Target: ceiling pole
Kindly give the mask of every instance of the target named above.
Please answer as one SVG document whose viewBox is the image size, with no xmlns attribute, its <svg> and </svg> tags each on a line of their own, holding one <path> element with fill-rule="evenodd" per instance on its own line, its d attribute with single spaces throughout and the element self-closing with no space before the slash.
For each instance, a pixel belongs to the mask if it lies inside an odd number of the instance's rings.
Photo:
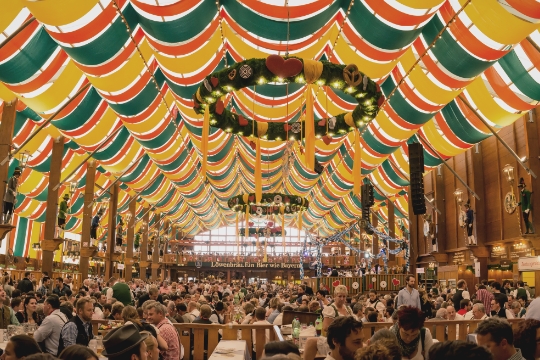
<svg viewBox="0 0 540 360">
<path fill-rule="evenodd" d="M 125 255 L 125 278 L 126 282 L 131 281 L 132 277 L 133 256 L 134 239 L 135 231 L 135 226 L 136 202 L 131 201 L 129 205 L 129 213 L 132 213 L 128 224 L 126 224 L 127 228 L 127 247 Z"/>
<path fill-rule="evenodd" d="M 0 125 L 0 156 L 5 154 L 9 157 L 13 140 L 13 136 L 16 113 L 17 101 L 16 97 L 13 101 L 4 103 Z M 9 171 L 9 163 L 6 162 L 0 165 L 0 194 L 5 194 L 6 184 L 6 180 L 8 179 Z"/>
<path fill-rule="evenodd" d="M 64 183 L 69 179 L 88 161 L 92 158 L 95 153 L 99 151 L 102 147 L 106 145 L 110 139 L 118 133 L 123 127 L 121 126 L 111 134 L 93 151 L 73 170 L 70 174 L 64 177 L 64 179 L 59 182 L 60 183 L 55 186 L 55 189 L 57 189 Z"/>
<path fill-rule="evenodd" d="M 64 147 L 64 137 L 61 136 L 54 139 L 50 164 L 49 178 L 44 235 L 41 246 L 42 250 L 42 270 L 52 276 L 53 271 L 54 251 L 59 249 L 59 245 L 64 241 L 56 233 L 57 223 L 58 199 L 58 189 L 55 190 L 53 185 L 59 182 L 61 174 L 62 162 Z"/>
<path fill-rule="evenodd" d="M 20 25 L 18 29 L 17 29 L 10 35 L 1 43 L 0 44 L 0 49 L 1 49 L 14 38 L 22 31 L 28 26 L 35 20 L 37 20 L 33 16 L 27 20 L 22 24 Z"/>
<path fill-rule="evenodd" d="M 451 171 L 455 178 L 459 180 L 468 190 L 477 200 L 481 200 L 478 194 L 468 186 L 468 185 L 454 170 L 441 156 L 433 147 L 430 143 L 417 134 L 417 138 L 424 144 L 435 154 L 437 158 L 439 158 L 446 167 Z"/>
<path fill-rule="evenodd" d="M 537 177 L 535 173 L 527 166 L 515 152 L 498 134 L 487 122 L 469 103 L 461 93 L 458 98 L 464 102 L 464 103 L 476 116 L 488 129 L 496 138 L 508 151 L 516 160 L 523 168 L 526 172 L 536 179 Z"/>
<path fill-rule="evenodd" d="M 149 214 L 151 207 L 148 207 L 144 214 L 142 218 L 146 225 L 146 229 L 143 229 L 142 233 L 142 237 L 139 250 L 140 251 L 140 255 L 139 278 L 145 280 L 147 279 L 148 255 L 148 244 L 149 222 Z M 135 218 L 135 213 L 132 217 Z"/>
<path fill-rule="evenodd" d="M 111 195 L 109 201 L 108 231 L 107 234 L 107 249 L 105 255 L 105 281 L 107 281 L 112 277 L 113 273 L 113 264 L 115 257 L 114 255 L 117 221 L 116 222 L 118 203 L 118 197 L 119 187 L 116 183 L 110 191 Z"/>
<path fill-rule="evenodd" d="M 91 241 L 90 231 L 92 219 L 92 208 L 86 205 L 93 203 L 94 189 L 96 171 L 97 163 L 94 161 L 87 161 L 87 169 L 85 178 L 86 182 L 85 187 L 82 225 L 81 244 L 80 269 L 82 281 L 88 278 L 89 264 L 89 259 L 93 251 L 90 250 L 90 246 L 92 246 Z"/>
<path fill-rule="evenodd" d="M 161 214 L 156 214 L 156 220 L 154 226 L 157 225 L 156 235 L 150 240 L 154 242 L 153 243 L 152 262 L 151 269 L 151 281 L 158 281 L 158 270 L 160 266 L 159 257 L 160 254 L 159 247 L 161 231 L 162 230 L 159 224 L 161 220 Z"/>
<path fill-rule="evenodd" d="M 62 111 L 75 99 L 89 87 L 91 83 L 87 83 L 80 89 L 64 104 L 50 117 L 43 122 L 20 146 L 16 148 L 14 152 L 4 158 L 0 164 L 2 165 L 9 161 L 9 158 L 14 156 L 26 145 L 58 115 Z M 59 182 L 61 179 L 56 180 Z"/>
</svg>

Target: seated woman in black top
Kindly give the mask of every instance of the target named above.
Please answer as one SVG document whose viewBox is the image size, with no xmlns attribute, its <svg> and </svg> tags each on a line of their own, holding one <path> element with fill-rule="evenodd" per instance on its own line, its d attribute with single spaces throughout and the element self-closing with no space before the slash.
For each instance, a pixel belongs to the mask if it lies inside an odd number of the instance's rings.
<svg viewBox="0 0 540 360">
<path fill-rule="evenodd" d="M 31 296 L 25 298 L 23 306 L 23 312 L 17 312 L 15 315 L 21 324 L 25 323 L 29 323 L 33 324 L 40 325 L 43 319 L 39 317 L 36 311 L 37 307 L 37 299 Z"/>
</svg>

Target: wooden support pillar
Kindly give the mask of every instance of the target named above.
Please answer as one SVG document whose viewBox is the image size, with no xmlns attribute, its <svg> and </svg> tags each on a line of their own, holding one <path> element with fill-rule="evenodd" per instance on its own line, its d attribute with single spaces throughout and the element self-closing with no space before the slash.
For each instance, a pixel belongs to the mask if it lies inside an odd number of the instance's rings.
<svg viewBox="0 0 540 360">
<path fill-rule="evenodd" d="M 540 126 L 537 125 L 540 120 L 540 110 L 534 109 L 531 123 L 529 116 L 525 116 L 522 121 L 525 121 L 525 137 L 526 137 L 528 164 L 531 170 L 536 174 L 540 174 Z M 532 209 L 532 214 L 529 218 L 537 235 L 540 231 L 540 209 L 538 204 L 540 204 L 540 177 L 536 179 L 530 177 L 531 181 L 530 187 L 532 204 L 537 204 L 535 208 Z M 520 194 L 516 192 L 517 201 L 520 201 Z M 516 184 L 520 181 L 516 176 L 515 182 Z M 520 207 L 515 211 L 521 211 Z"/>
<path fill-rule="evenodd" d="M 11 149 L 13 138 L 14 127 L 16 116 L 17 98 L 9 103 L 4 101 L 0 125 L 0 158 L 3 159 L 11 153 Z M 0 194 L 5 194 L 6 184 L 9 174 L 9 162 L 6 161 L 4 165 L 0 165 Z"/>
<path fill-rule="evenodd" d="M 488 200 L 485 195 L 484 184 L 483 161 L 483 150 L 482 143 L 477 145 L 478 153 L 476 152 L 475 148 L 469 149 L 466 154 L 468 166 L 470 166 L 472 170 L 472 177 L 469 181 L 469 186 L 480 196 L 481 200 L 477 200 L 475 197 L 471 197 L 471 206 L 474 211 L 473 235 L 474 235 L 478 246 L 483 246 L 486 238 L 486 209 L 485 207 Z"/>
<path fill-rule="evenodd" d="M 58 197 L 58 188 L 55 190 L 56 185 L 60 182 L 62 162 L 64 147 L 64 138 L 60 136 L 60 137 L 54 139 L 50 166 L 47 202 L 44 235 L 44 239 L 41 244 L 42 252 L 42 271 L 47 272 L 51 277 L 53 270 L 53 260 L 54 258 L 53 251 L 57 250 L 63 239 L 55 238 L 56 227 L 57 223 Z"/>
<path fill-rule="evenodd" d="M 388 220 L 389 236 L 392 238 L 396 238 L 395 235 L 395 206 L 393 202 L 389 199 L 387 199 L 388 205 L 387 203 L 388 211 Z M 395 255 L 389 253 L 388 258 L 389 266 L 394 266 L 395 264 Z M 396 243 L 392 242 L 387 243 L 388 250 L 394 250 L 396 247 Z"/>
<path fill-rule="evenodd" d="M 161 279 L 163 280 L 167 279 L 167 269 L 166 269 L 164 264 L 160 264 L 161 266 Z"/>
<path fill-rule="evenodd" d="M 409 245 L 410 251 L 410 267 L 408 273 L 411 274 L 416 274 L 416 259 L 418 255 L 418 245 L 419 241 L 418 237 L 424 234 L 420 231 L 418 231 L 418 216 L 413 214 L 412 199 L 411 186 L 409 186 L 408 193 L 408 197 L 409 199 L 408 204 L 410 232 L 410 241 Z"/>
<path fill-rule="evenodd" d="M 86 185 L 85 183 L 84 201 L 83 212 L 81 242 L 80 270 L 82 279 L 83 281 L 88 278 L 89 262 L 89 258 L 91 258 L 97 250 L 95 246 L 92 246 L 90 238 L 90 231 L 92 219 L 92 206 L 94 195 L 95 178 L 96 168 L 96 162 L 90 159 L 86 164 L 87 169 L 85 179 Z"/>
<path fill-rule="evenodd" d="M 115 257 L 114 251 L 115 249 L 115 239 L 117 222 L 116 220 L 117 214 L 117 210 L 118 198 L 119 186 L 117 182 L 110 189 L 109 212 L 108 221 L 107 246 L 107 250 L 105 256 L 105 272 L 104 276 L 106 282 L 112 277 L 113 271 L 113 264 Z"/>
<path fill-rule="evenodd" d="M 144 215 L 143 220 L 146 224 L 146 228 L 142 232 L 142 237 L 139 250 L 140 250 L 140 262 L 139 266 L 140 272 L 139 277 L 144 280 L 146 280 L 147 269 L 149 265 L 148 258 L 148 243 L 149 221 L 149 210 L 145 208 L 144 210 Z"/>
<path fill-rule="evenodd" d="M 433 186 L 434 190 L 434 196 L 435 200 L 434 203 L 437 209 L 439 209 L 441 213 L 434 212 L 433 222 L 435 223 L 435 234 L 437 241 L 437 252 L 444 253 L 447 248 L 446 233 L 446 216 L 445 195 L 444 172 L 441 167 L 440 176 L 439 174 L 439 170 L 435 170 L 431 172 Z M 454 201 L 453 197 L 450 201 Z"/>
<path fill-rule="evenodd" d="M 153 281 L 157 281 L 158 279 L 158 270 L 160 266 L 159 257 L 160 259 L 160 254 L 159 237 L 161 233 L 160 225 L 159 223 L 161 219 L 161 218 L 160 214 L 156 214 L 156 221 L 154 225 L 156 227 L 157 231 L 157 235 L 154 240 L 153 238 L 154 243 L 152 257 L 152 263 L 151 280 Z"/>
<path fill-rule="evenodd" d="M 125 278 L 126 282 L 131 281 L 132 279 L 133 256 L 134 240 L 135 230 L 136 206 L 137 204 L 135 200 L 132 200 L 129 205 L 129 211 L 131 214 L 131 218 L 128 225 L 126 223 L 127 229 L 127 247 L 125 257 Z"/>
<path fill-rule="evenodd" d="M 378 236 L 374 234 L 372 238 L 373 239 L 372 250 L 372 255 L 377 256 L 379 252 L 379 240 Z M 377 229 L 379 220 L 377 215 L 374 211 L 371 215 L 372 220 L 372 224 L 375 229 L 376 227 Z M 379 264 L 379 259 L 375 259 L 375 264 Z"/>
</svg>

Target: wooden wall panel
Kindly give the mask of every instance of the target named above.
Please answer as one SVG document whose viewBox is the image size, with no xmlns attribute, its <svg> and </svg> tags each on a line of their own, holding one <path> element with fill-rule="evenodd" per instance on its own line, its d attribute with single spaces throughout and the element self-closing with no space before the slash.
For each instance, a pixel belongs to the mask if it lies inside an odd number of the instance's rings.
<svg viewBox="0 0 540 360">
<path fill-rule="evenodd" d="M 454 175 L 445 167 L 443 167 L 444 179 L 444 198 L 446 199 L 445 203 L 446 223 L 446 249 L 453 249 L 458 247 L 458 227 L 459 229 L 458 220 L 457 204 L 453 194 L 456 189 L 456 183 Z M 454 161 L 451 159 L 446 162 L 452 167 L 454 166 Z M 463 186 L 461 185 L 460 189 L 465 190 Z"/>
<path fill-rule="evenodd" d="M 484 157 L 483 161 L 484 177 L 484 198 L 479 201 L 485 202 L 486 216 L 485 231 L 486 229 L 486 242 L 501 240 L 501 204 L 499 200 L 500 196 L 500 176 L 498 156 L 498 147 L 496 138 L 492 137 L 482 141 L 482 150 Z"/>
</svg>

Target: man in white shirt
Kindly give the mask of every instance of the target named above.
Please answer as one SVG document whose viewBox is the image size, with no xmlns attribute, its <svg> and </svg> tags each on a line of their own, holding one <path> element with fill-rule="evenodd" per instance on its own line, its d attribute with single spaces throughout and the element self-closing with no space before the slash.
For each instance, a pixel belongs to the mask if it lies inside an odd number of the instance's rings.
<svg viewBox="0 0 540 360">
<path fill-rule="evenodd" d="M 382 314 L 383 316 L 386 309 L 386 307 L 385 303 L 377 298 L 377 292 L 374 290 L 370 290 L 369 293 L 369 297 L 366 302 L 366 307 L 372 307 L 377 311 Z"/>
<path fill-rule="evenodd" d="M 448 320 L 464 320 L 464 317 L 456 313 L 456 311 L 454 307 L 452 306 L 448 306 L 446 310 L 447 310 L 447 314 Z"/>
<path fill-rule="evenodd" d="M 355 353 L 360 348 L 362 348 L 364 336 L 362 327 L 362 323 L 354 319 L 354 317 L 338 317 L 330 324 L 327 330 L 327 341 L 330 348 L 330 352 L 324 360 L 354 360 Z"/>
<path fill-rule="evenodd" d="M 485 312 L 485 308 L 483 304 L 479 303 L 477 303 L 473 305 L 472 314 L 473 312 L 473 319 L 476 320 L 484 320 L 488 318 L 488 317 Z"/>
<path fill-rule="evenodd" d="M 491 302 L 491 314 L 490 314 L 492 317 L 497 316 L 501 318 L 506 317 L 507 319 L 511 319 L 515 318 L 514 314 L 511 310 L 507 309 L 504 309 L 504 313 L 501 309 L 500 303 L 495 299 L 492 299 Z M 501 316 L 504 314 L 506 316 Z"/>
<path fill-rule="evenodd" d="M 198 309 L 197 308 L 197 303 L 194 301 L 190 301 L 188 307 L 188 314 L 191 318 L 192 322 L 201 315 Z"/>
<path fill-rule="evenodd" d="M 59 298 L 56 296 L 50 296 L 44 301 L 43 310 L 47 316 L 42 323 L 34 333 L 33 337 L 36 342 L 44 342 L 46 351 L 56 357 L 58 351 L 60 334 L 63 326 L 68 320 L 66 316 L 59 310 L 60 304 Z"/>
</svg>

